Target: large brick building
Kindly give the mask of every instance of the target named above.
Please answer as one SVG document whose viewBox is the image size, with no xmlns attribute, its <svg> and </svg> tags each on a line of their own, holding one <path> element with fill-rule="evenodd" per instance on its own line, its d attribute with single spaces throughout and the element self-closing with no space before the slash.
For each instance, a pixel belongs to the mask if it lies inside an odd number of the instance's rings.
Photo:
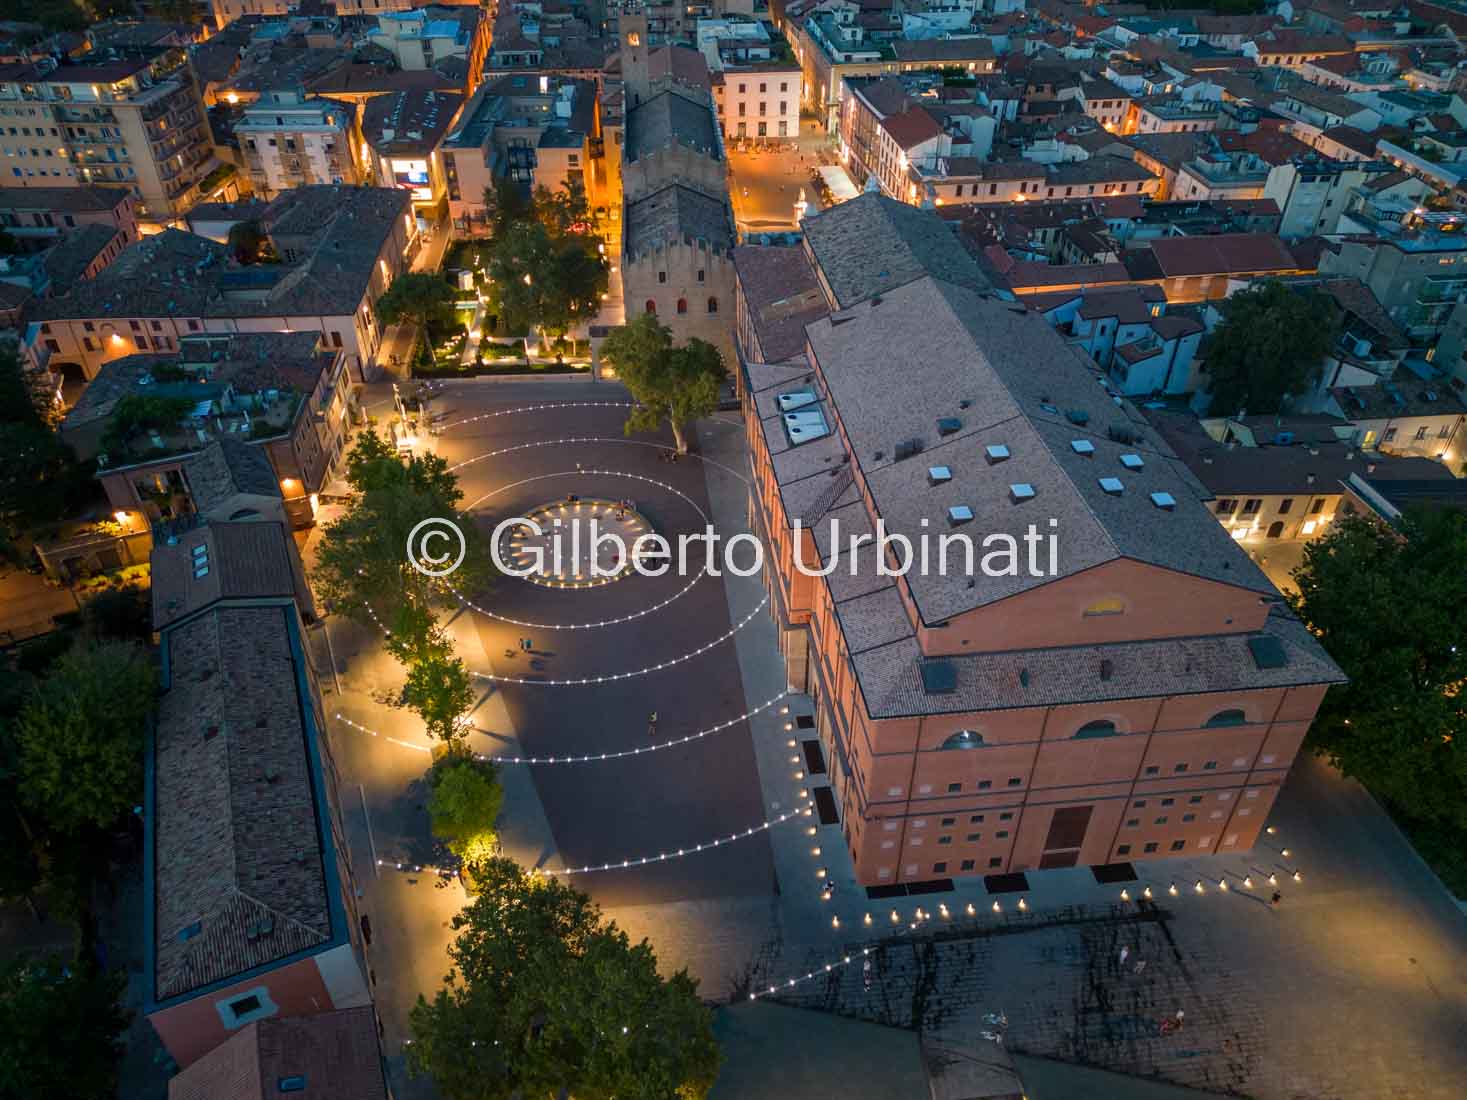
<svg viewBox="0 0 1467 1100">
<path fill-rule="evenodd" d="M 782 300 L 800 302 L 804 352 L 776 365 L 743 361 L 747 433 L 753 456 L 752 522 L 769 551 L 767 577 L 791 688 L 811 695 L 834 798 L 861 883 L 895 885 L 949 877 L 1247 849 L 1254 843 L 1324 693 L 1342 674 L 1201 502 L 1208 496 L 1153 429 L 1038 315 L 994 289 L 937 216 L 870 194 L 806 220 L 804 244 L 778 266 L 738 256 L 740 351 L 754 338 L 770 344 Z M 851 571 L 847 538 L 878 533 L 877 523 L 931 549 L 930 568 L 883 576 L 868 545 Z M 976 548 L 972 565 L 949 543 L 947 574 L 939 574 L 940 537 L 967 535 Z M 826 310 L 811 310 L 809 290 L 823 294 Z M 781 275 L 766 293 L 759 273 Z"/>
</svg>

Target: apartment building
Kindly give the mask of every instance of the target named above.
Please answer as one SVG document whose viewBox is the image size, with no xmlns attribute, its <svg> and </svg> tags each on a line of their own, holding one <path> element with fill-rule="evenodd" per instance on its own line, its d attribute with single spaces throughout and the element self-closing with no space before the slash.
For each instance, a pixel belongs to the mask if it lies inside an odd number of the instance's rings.
<svg viewBox="0 0 1467 1100">
<path fill-rule="evenodd" d="M 830 787 L 813 795 L 842 823 L 859 884 L 909 887 L 954 877 L 1246 850 L 1254 844 L 1327 687 L 1344 679 L 1308 631 L 1282 608 L 1271 585 L 1217 524 L 1167 448 L 1127 402 L 1115 400 L 1045 320 L 994 295 L 983 274 L 937 216 L 870 194 L 806 219 L 802 247 L 833 312 L 805 325 L 805 363 L 773 365 L 743 361 L 746 423 L 754 470 L 749 512 L 771 555 L 765 577 L 791 690 L 807 694 Z M 877 522 L 912 541 L 965 534 L 994 557 L 901 571 L 894 547 L 847 558 L 848 536 L 875 533 Z M 1024 566 L 1017 546 L 1052 530 L 1055 546 Z"/>
<path fill-rule="evenodd" d="M 433 70 L 449 58 L 459 59 L 465 70 L 465 88 L 471 92 L 481 80 L 491 38 L 490 23 L 486 12 L 476 6 L 453 6 L 430 5 L 406 10 L 377 13 L 377 26 L 368 33 L 368 42 L 388 52 L 403 71 Z"/>
<path fill-rule="evenodd" d="M 65 365 L 91 380 L 107 361 L 142 352 L 175 351 L 193 335 L 304 330 L 321 333 L 327 348 L 342 350 L 353 379 L 359 381 L 380 346 L 382 330 L 374 312 L 375 302 L 397 276 L 408 268 L 421 243 L 410 195 L 404 190 L 322 185 L 287 190 L 257 218 L 282 262 L 242 266 L 233 261 L 229 247 L 210 239 L 171 228 L 134 244 L 96 277 L 78 284 L 68 294 L 34 303 L 30 317 L 57 370 Z"/>
<path fill-rule="evenodd" d="M 199 92 L 183 49 L 161 49 L 149 59 L 89 60 L 58 66 L 50 59 L 33 64 L 0 66 L 0 151 L 6 158 L 8 171 L 0 168 L 0 187 L 49 188 L 102 184 L 126 187 L 139 199 L 138 218 L 159 224 L 184 213 L 198 195 L 197 184 L 213 165 L 211 139 Z"/>
<path fill-rule="evenodd" d="M 401 91 L 371 98 L 362 109 L 362 139 L 367 162 L 367 175 L 378 187 L 407 189 L 417 212 L 431 217 L 444 204 L 447 192 L 444 158 L 441 146 L 463 103 L 463 97 L 457 94 L 428 91 Z"/>
<path fill-rule="evenodd" d="M 299 558 L 282 524 L 266 520 L 194 520 L 170 527 L 152 553 L 153 620 L 161 636 L 163 693 L 145 751 L 143 1012 L 171 1055 L 184 1070 L 253 1023 L 370 1006 L 369 973 L 333 763 L 314 669 L 306 652 L 303 615 L 309 613 Z"/>
<path fill-rule="evenodd" d="M 619 181 L 619 169 L 610 173 L 593 171 L 596 164 L 615 163 L 616 148 L 607 156 L 602 138 L 598 91 L 595 82 L 541 74 L 518 73 L 494 77 L 482 84 L 463 107 L 440 146 L 450 219 L 456 236 L 483 236 L 490 230 L 483 197 L 495 177 L 508 177 L 528 192 L 541 185 L 554 192 L 570 177 L 579 176 L 594 207 L 620 201 L 619 189 L 608 186 L 609 180 Z"/>
<path fill-rule="evenodd" d="M 54 187 L 0 188 L 0 226 L 24 248 L 46 248 L 71 229 L 97 224 L 114 227 L 128 244 L 138 239 L 137 199 L 128 188 L 117 186 L 82 185 L 71 187 Z"/>
<path fill-rule="evenodd" d="M 710 73 L 717 115 L 726 140 L 751 139 L 758 143 L 799 137 L 802 72 L 784 39 L 773 37 L 763 23 L 750 20 L 700 20 L 697 29 L 698 45 Z M 667 53 L 677 52 L 677 47 L 669 47 Z"/>
<path fill-rule="evenodd" d="M 309 97 L 299 90 L 268 91 L 245 109 L 232 130 L 239 144 L 245 170 L 255 194 L 268 200 L 289 189 L 320 184 L 359 184 L 364 179 L 354 153 L 357 132 L 355 108 L 325 99 Z"/>
<path fill-rule="evenodd" d="M 198 451 L 219 440 L 238 442 L 259 452 L 268 463 L 270 479 L 282 501 L 283 515 L 294 529 L 313 524 L 322 491 L 343 453 L 353 388 L 342 350 L 323 348 L 319 332 L 276 332 L 189 337 L 174 354 L 136 354 L 107 362 L 71 407 L 61 427 L 61 436 L 81 459 L 98 458 L 98 475 L 113 511 L 140 514 L 148 523 L 203 511 L 191 492 L 189 470 Z M 119 404 L 147 396 L 175 402 L 180 411 L 176 421 L 120 437 L 113 427 Z"/>
</svg>

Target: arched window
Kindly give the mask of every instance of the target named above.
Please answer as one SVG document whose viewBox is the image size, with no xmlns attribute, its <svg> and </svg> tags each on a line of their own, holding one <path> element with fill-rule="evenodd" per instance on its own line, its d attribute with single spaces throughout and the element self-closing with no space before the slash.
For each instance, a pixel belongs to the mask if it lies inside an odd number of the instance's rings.
<svg viewBox="0 0 1467 1100">
<path fill-rule="evenodd" d="M 718 314 L 718 300 L 715 296 L 710 296 L 707 301 L 707 312 L 710 314 Z"/>
<path fill-rule="evenodd" d="M 1090 617 L 1120 614 L 1124 612 L 1124 603 L 1120 597 L 1108 597 L 1097 601 L 1086 608 L 1083 613 L 1083 617 Z"/>
<path fill-rule="evenodd" d="M 984 741 L 980 733 L 970 730 L 963 730 L 947 738 L 940 747 L 943 750 L 963 750 L 983 747 Z"/>
<path fill-rule="evenodd" d="M 1220 711 L 1207 720 L 1204 727 L 1211 728 L 1228 727 L 1246 724 L 1247 718 L 1244 710 L 1235 708 Z"/>
<path fill-rule="evenodd" d="M 1095 720 L 1084 725 L 1074 735 L 1075 739 L 1088 739 L 1108 737 L 1117 735 L 1118 731 L 1114 722 L 1109 720 Z"/>
<path fill-rule="evenodd" d="M 648 299 L 645 303 L 645 313 L 656 315 L 656 304 L 654 299 Z"/>
<path fill-rule="evenodd" d="M 676 306 L 676 314 L 683 315 L 688 312 L 688 307 L 687 300 L 683 298 L 678 298 Z"/>
</svg>

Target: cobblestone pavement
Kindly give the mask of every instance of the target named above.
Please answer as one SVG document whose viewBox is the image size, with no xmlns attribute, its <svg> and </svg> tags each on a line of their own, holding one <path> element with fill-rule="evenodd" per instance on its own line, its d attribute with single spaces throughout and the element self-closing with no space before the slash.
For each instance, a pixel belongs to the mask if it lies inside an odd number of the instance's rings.
<svg viewBox="0 0 1467 1100">
<path fill-rule="evenodd" d="M 961 881 L 952 893 L 875 903 L 855 884 L 838 826 L 798 826 L 679 862 L 675 877 L 610 872 L 583 882 L 633 938 L 649 937 L 665 971 L 687 967 L 710 999 L 735 999 L 776 984 L 778 1000 L 923 1031 L 937 1040 L 972 1046 L 991 1032 L 1015 1049 L 1267 1100 L 1456 1097 L 1467 1071 L 1467 921 L 1368 795 L 1316 761 L 1300 761 L 1269 822 L 1277 831 L 1251 854 L 1138 864 L 1133 899 L 1149 884 L 1156 908 L 1143 912 L 1082 868 L 1031 874 L 1025 915 L 1008 894 L 997 916 L 980 880 Z M 686 757 L 670 750 L 623 771 L 505 767 L 504 846 L 526 863 L 628 854 L 630 841 L 672 844 L 796 804 L 806 784 L 790 762 L 784 716 L 770 713 L 702 743 L 710 752 Z M 617 688 L 525 704 L 525 692 L 486 686 L 472 741 L 480 751 L 585 751 L 646 742 L 645 710 L 721 720 L 785 687 L 772 626 L 763 612 L 701 659 Z M 383 701 L 398 682 L 371 637 L 335 628 L 344 709 L 385 736 L 335 731 L 347 778 L 362 788 L 348 827 L 360 879 L 371 849 L 419 851 L 427 833 L 416 785 L 427 762 L 420 730 Z M 396 1059 L 412 998 L 437 987 L 458 891 L 433 891 L 388 872 L 365 887 L 378 935 L 373 955 L 390 1056 Z M 451 425 L 435 445 L 453 461 L 490 450 L 576 435 L 619 436 L 619 412 L 554 410 L 452 426 L 453 421 L 501 408 L 549 402 L 624 400 L 616 386 L 509 386 L 466 383 L 442 399 Z M 761 579 L 727 577 L 718 607 L 708 578 L 663 611 L 581 647 L 558 640 L 545 676 L 585 675 L 666 660 L 680 639 L 715 636 L 759 602 Z M 665 466 L 636 442 L 604 446 L 620 466 L 674 484 L 710 512 L 724 538 L 746 528 L 742 433 L 736 418 L 721 416 L 699 426 L 705 462 Z M 468 493 L 590 461 L 567 443 L 485 460 Z M 497 662 L 518 631 L 464 613 L 448 625 L 472 666 Z M 608 609 L 637 592 L 630 581 L 602 589 Z M 545 480 L 524 498 L 549 499 L 567 487 Z M 1261 890 L 1272 872 L 1284 897 L 1274 910 Z M 1159 1023 L 1180 1010 L 1184 1026 L 1163 1038 Z M 819 897 L 826 879 L 838 887 L 833 901 Z M 872 949 L 870 989 L 860 967 Z M 794 714 L 809 712 L 808 700 L 792 698 Z"/>
</svg>

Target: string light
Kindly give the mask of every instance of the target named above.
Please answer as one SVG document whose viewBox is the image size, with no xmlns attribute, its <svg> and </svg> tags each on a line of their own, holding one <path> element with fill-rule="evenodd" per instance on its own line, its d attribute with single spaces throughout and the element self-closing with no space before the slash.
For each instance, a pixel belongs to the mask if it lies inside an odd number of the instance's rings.
<svg viewBox="0 0 1467 1100">
<path fill-rule="evenodd" d="M 609 408 L 631 408 L 632 402 L 583 402 L 554 402 L 499 410 L 483 413 L 444 425 L 442 430 L 447 430 L 488 419 L 528 412 L 541 411 L 548 409 L 608 407 Z"/>
<path fill-rule="evenodd" d="M 848 954 L 843 956 L 839 961 L 825 964 L 819 969 L 807 972 L 803 975 L 788 979 L 781 983 L 771 984 L 763 991 L 751 991 L 747 997 L 751 1001 L 773 995 L 781 991 L 786 990 L 831 973 L 836 969 L 848 965 L 856 958 L 870 956 L 871 948 L 863 948 L 859 956 Z"/>
<path fill-rule="evenodd" d="M 546 871 L 547 875 L 576 875 L 640 867 L 664 862 L 697 854 L 730 844 L 768 830 L 777 825 L 806 813 L 806 809 L 795 809 L 768 819 L 756 826 L 692 846 L 658 854 L 608 862 L 601 865 L 590 865 Z"/>
<path fill-rule="evenodd" d="M 682 655 L 657 664 L 623 672 L 589 677 L 557 679 L 542 679 L 506 676 L 482 672 L 473 672 L 474 677 L 495 682 L 540 686 L 585 686 L 625 680 L 680 665 L 709 651 L 731 638 L 758 615 L 770 601 L 766 594 L 754 609 L 725 633 L 705 644 Z"/>
<path fill-rule="evenodd" d="M 779 694 L 736 717 L 679 738 L 614 752 L 547 756 L 495 756 L 476 754 L 476 759 L 498 763 L 531 765 L 572 764 L 606 761 L 641 755 L 690 743 L 737 726 L 765 710 L 787 695 L 787 691 Z M 378 731 L 359 724 L 336 712 L 334 717 L 345 725 L 372 736 L 379 736 Z M 396 743 L 422 750 L 426 747 L 396 740 Z"/>
</svg>

